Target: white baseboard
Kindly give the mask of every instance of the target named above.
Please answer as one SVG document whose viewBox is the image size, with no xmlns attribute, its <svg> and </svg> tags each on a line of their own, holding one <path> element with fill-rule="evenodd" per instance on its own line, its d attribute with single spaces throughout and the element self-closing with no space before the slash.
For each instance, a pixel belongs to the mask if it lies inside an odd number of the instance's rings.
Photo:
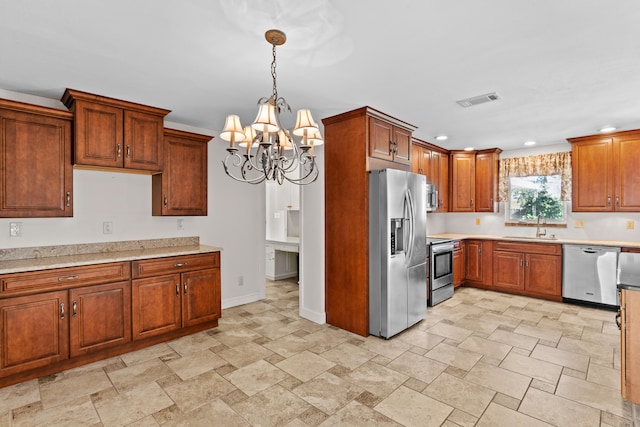
<svg viewBox="0 0 640 427">
<path fill-rule="evenodd" d="M 239 297 L 223 299 L 222 304 L 223 309 L 237 306 L 254 302 L 259 301 L 265 299 L 264 293 L 254 293 L 252 294 L 244 295 Z"/>
<path fill-rule="evenodd" d="M 280 280 L 286 279 L 288 278 L 295 277 L 299 274 L 296 272 L 292 272 L 294 273 L 284 273 L 277 275 L 272 276 L 267 274 L 265 277 L 269 280 L 275 281 Z"/>
<path fill-rule="evenodd" d="M 304 307 L 300 309 L 299 315 L 304 318 L 312 321 L 319 324 L 325 324 L 326 322 L 326 312 L 319 312 L 307 309 L 306 310 Z"/>
</svg>

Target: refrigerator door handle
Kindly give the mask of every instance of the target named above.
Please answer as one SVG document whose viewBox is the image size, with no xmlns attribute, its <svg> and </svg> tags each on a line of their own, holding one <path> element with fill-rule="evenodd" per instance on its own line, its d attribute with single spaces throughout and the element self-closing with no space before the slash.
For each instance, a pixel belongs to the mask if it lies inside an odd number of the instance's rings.
<svg viewBox="0 0 640 427">
<path fill-rule="evenodd" d="M 410 263 L 412 256 L 414 243 L 414 226 L 415 216 L 413 200 L 411 194 L 411 193 L 408 189 L 405 194 L 405 218 L 408 223 L 408 239 L 404 240 L 408 243 L 407 247 L 406 252 L 405 262 Z"/>
</svg>

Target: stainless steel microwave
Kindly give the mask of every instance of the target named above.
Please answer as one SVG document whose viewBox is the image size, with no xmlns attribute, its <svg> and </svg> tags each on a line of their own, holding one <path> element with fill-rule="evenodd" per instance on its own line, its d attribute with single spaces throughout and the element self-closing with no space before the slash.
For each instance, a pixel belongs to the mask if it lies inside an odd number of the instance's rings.
<svg viewBox="0 0 640 427">
<path fill-rule="evenodd" d="M 435 184 L 426 183 L 426 209 L 428 212 L 435 211 L 438 206 L 438 192 Z"/>
</svg>

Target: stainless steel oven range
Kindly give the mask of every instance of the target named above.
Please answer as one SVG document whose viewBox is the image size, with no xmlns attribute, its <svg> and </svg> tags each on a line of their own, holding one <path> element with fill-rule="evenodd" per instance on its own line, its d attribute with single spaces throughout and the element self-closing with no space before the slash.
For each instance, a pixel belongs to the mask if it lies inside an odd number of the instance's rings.
<svg viewBox="0 0 640 427">
<path fill-rule="evenodd" d="M 428 238 L 430 263 L 429 266 L 429 306 L 434 306 L 453 296 L 454 291 L 453 282 L 453 253 L 454 245 L 453 240 L 442 238 Z"/>
</svg>

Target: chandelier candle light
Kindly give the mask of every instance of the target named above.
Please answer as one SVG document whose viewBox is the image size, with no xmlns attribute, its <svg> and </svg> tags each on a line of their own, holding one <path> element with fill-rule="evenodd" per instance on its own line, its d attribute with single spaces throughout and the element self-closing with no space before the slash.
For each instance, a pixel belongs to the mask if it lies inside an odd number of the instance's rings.
<svg viewBox="0 0 640 427">
<path fill-rule="evenodd" d="M 222 139 L 229 142 L 228 154 L 222 163 L 226 174 L 237 181 L 253 184 L 258 184 L 266 180 L 272 180 L 281 184 L 286 180 L 297 185 L 305 185 L 314 182 L 320 173 L 316 164 L 313 147 L 324 143 L 318 127 L 313 119 L 310 110 L 302 109 L 297 112 L 297 119 L 292 134 L 301 137 L 299 142 L 294 141 L 290 132 L 280 125 L 279 115 L 283 110 L 292 111 L 284 98 L 278 97 L 276 79 L 276 47 L 285 44 L 286 35 L 280 30 L 272 29 L 265 33 L 266 40 L 272 45 L 273 57 L 271 65 L 271 73 L 273 81 L 273 92 L 271 96 L 258 99 L 258 114 L 251 126 L 242 127 L 239 117 L 235 115 L 227 116 L 224 128 L 220 135 Z M 238 147 L 246 149 L 244 153 L 240 152 Z M 235 168 L 235 173 L 230 172 L 230 168 Z"/>
</svg>

